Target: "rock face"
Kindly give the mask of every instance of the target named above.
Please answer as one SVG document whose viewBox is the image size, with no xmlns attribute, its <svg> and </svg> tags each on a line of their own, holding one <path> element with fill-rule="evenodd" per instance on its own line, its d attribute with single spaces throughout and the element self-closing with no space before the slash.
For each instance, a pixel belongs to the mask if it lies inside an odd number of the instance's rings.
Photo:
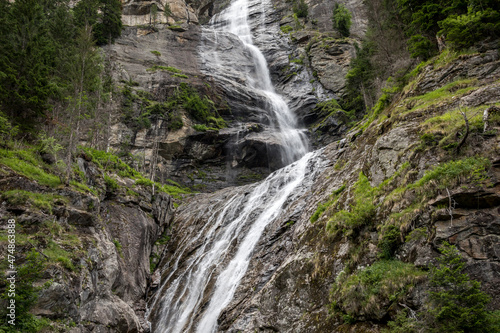
<svg viewBox="0 0 500 333">
<path fill-rule="evenodd" d="M 122 0 L 122 24 L 131 26 L 169 23 L 173 24 L 186 23 L 199 24 L 198 19 L 194 9 L 187 3 L 183 0 L 159 0 L 153 1 L 131 0 Z M 168 17 L 165 14 L 165 9 L 167 5 L 171 13 Z M 152 6 L 156 6 L 157 10 L 156 14 L 152 10 Z"/>
<path fill-rule="evenodd" d="M 326 166 L 299 190 L 293 200 L 287 201 L 278 217 L 266 227 L 251 257 L 248 268 L 229 303 L 218 317 L 218 332 L 244 332 L 265 331 L 288 332 L 329 332 L 333 331 L 380 332 L 388 318 L 394 318 L 396 309 L 403 305 L 413 309 L 421 308 L 426 296 L 426 284 L 421 280 L 396 301 L 380 298 L 376 312 L 365 311 L 359 318 L 361 322 L 348 324 L 330 314 L 328 308 L 332 301 L 329 297 L 332 285 L 341 274 L 357 274 L 379 260 L 383 226 L 395 224 L 401 238 L 395 258 L 419 268 L 427 267 L 435 262 L 438 247 L 445 241 L 455 245 L 466 262 L 466 272 L 481 282 L 483 290 L 493 297 L 489 309 L 500 309 L 498 290 L 494 287 L 500 282 L 498 255 L 498 243 L 500 235 L 500 193 L 498 152 L 500 148 L 497 136 L 477 132 L 470 137 L 460 157 L 451 157 L 445 148 L 436 146 L 422 147 L 420 139 L 422 133 L 429 130 L 425 121 L 455 110 L 459 102 L 487 108 L 489 103 L 500 103 L 496 94 L 490 94 L 500 76 L 495 70 L 477 70 L 468 76 L 475 84 L 465 92 L 448 99 L 442 99 L 401 111 L 405 104 L 412 101 L 423 92 L 416 90 L 433 85 L 428 91 L 442 87 L 449 82 L 448 76 L 441 76 L 442 72 L 459 73 L 484 58 L 490 59 L 481 63 L 483 68 L 496 68 L 498 51 L 494 50 L 487 56 L 474 55 L 457 59 L 434 72 L 430 66 L 423 70 L 413 87 L 388 108 L 386 117 L 374 122 L 364 131 L 352 130 L 344 140 L 329 144 L 317 158 L 326 160 Z M 175 248 L 163 259 L 165 263 L 179 258 L 174 249 L 180 249 L 206 225 L 210 211 L 239 193 L 251 193 L 247 186 L 209 194 L 200 194 L 184 204 L 173 224 Z M 425 187 L 437 194 L 431 199 L 414 209 L 417 190 L 405 190 L 405 185 L 414 184 L 436 165 L 444 165 L 451 160 L 469 158 L 479 154 L 490 161 L 485 182 L 473 180 L 469 174 L 450 184 L 448 189 L 439 187 L 439 180 L 431 180 Z M 372 221 L 351 234 L 347 232 L 330 233 L 332 216 L 339 210 L 351 210 L 355 204 L 355 190 L 360 171 L 367 176 L 372 188 L 382 186 L 383 190 L 372 199 L 376 207 Z M 336 208 L 328 208 L 314 224 L 309 221 L 319 204 L 333 201 Z M 193 245 L 193 251 L 183 251 L 182 262 L 189 262 L 190 256 L 201 243 Z M 201 306 L 209 304 L 210 295 L 201 300 Z M 168 264 L 164 277 L 169 271 L 173 266 Z M 498 134 L 498 123 L 494 131 Z M 399 197 L 391 196 L 401 192 Z"/>
<path fill-rule="evenodd" d="M 56 244 L 72 254 L 76 258 L 50 264 L 45 270 L 42 279 L 39 283 L 50 282 L 48 287 L 42 289 L 35 305 L 31 310 L 32 314 L 65 321 L 71 321 L 75 324 L 73 328 L 65 328 L 71 332 L 142 332 L 149 331 L 148 323 L 144 319 L 146 294 L 149 288 L 150 272 L 150 258 L 155 243 L 169 225 L 173 214 L 172 199 L 163 193 L 153 196 L 148 188 L 137 188 L 137 195 L 127 195 L 124 188 L 110 197 L 98 197 L 65 189 L 51 191 L 7 170 L 2 170 L 0 181 L 2 192 L 14 189 L 29 191 L 46 195 L 57 195 L 68 199 L 54 206 L 53 211 L 40 211 L 27 203 L 14 205 L 4 202 L 0 209 L 2 216 L 13 218 L 21 225 L 31 243 L 41 253 L 49 253 L 51 244 Z M 89 176 L 97 169 L 92 164 L 81 160 L 82 171 Z M 59 232 L 46 239 L 41 236 L 46 233 L 47 224 Z M 30 250 L 24 247 L 20 252 Z M 41 251 L 40 246 L 48 248 Z"/>
<path fill-rule="evenodd" d="M 229 1 L 204 1 L 200 2 L 166 1 L 131 1 L 123 1 L 123 21 L 128 26 L 115 44 L 105 47 L 112 63 L 114 76 L 118 81 L 132 86 L 133 92 L 150 94 L 152 100 L 161 102 L 174 91 L 181 82 L 186 82 L 213 100 L 229 128 L 222 131 L 202 134 L 191 128 L 191 118 L 183 115 L 184 127 L 180 130 L 169 130 L 166 122 L 150 117 L 150 129 L 138 129 L 132 124 L 115 119 L 111 132 L 111 147 L 117 151 L 128 145 L 127 151 L 138 157 L 146 170 L 150 169 L 156 141 L 160 146 L 157 175 L 159 180 L 167 177 L 204 191 L 210 191 L 224 187 L 243 184 L 266 175 L 280 165 L 267 160 L 278 148 L 269 127 L 269 107 L 263 97 L 246 88 L 243 73 L 252 71 L 254 64 L 239 40 L 234 35 L 215 33 L 209 25 L 202 29 L 198 24 L 198 18 L 205 24 L 229 5 Z M 279 28 L 289 24 L 295 25 L 287 2 L 264 0 L 261 5 L 251 6 L 250 25 L 254 43 L 264 54 L 277 92 L 283 95 L 287 103 L 304 127 L 320 119 L 314 108 L 319 101 L 341 97 L 345 84 L 345 75 L 354 52 L 352 45 L 356 40 L 342 41 L 331 30 L 331 16 L 324 11 L 331 11 L 332 4 L 324 2 L 310 3 L 310 21 L 300 20 L 301 27 L 289 34 L 283 33 Z M 353 36 L 362 36 L 365 28 L 363 11 L 357 11 L 353 23 Z M 339 137 L 338 126 L 329 126 L 326 136 Z M 174 67 L 182 74 L 161 70 L 152 70 L 155 66 Z M 167 20 L 163 12 L 168 3 L 173 15 Z M 355 0 L 347 3 L 350 9 L 357 10 L 359 5 Z M 156 20 L 150 12 L 154 3 L 158 9 Z M 136 117 L 145 113 L 137 106 Z M 242 69 L 232 73 L 232 68 Z M 313 27 L 312 20 L 319 22 Z"/>
</svg>

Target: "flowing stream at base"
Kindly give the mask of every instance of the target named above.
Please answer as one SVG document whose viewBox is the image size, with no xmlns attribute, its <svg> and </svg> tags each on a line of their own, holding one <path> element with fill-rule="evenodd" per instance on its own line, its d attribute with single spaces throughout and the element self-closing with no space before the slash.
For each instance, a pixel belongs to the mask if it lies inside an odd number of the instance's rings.
<svg viewBox="0 0 500 333">
<path fill-rule="evenodd" d="M 230 33 L 238 37 L 253 59 L 254 69 L 245 75 L 247 87 L 262 96 L 268 106 L 274 134 L 282 141 L 282 160 L 287 166 L 274 172 L 262 182 L 249 186 L 247 191 L 233 193 L 224 199 L 216 208 L 208 207 L 205 213 L 206 222 L 203 227 L 179 245 L 173 258 L 168 266 L 168 273 L 163 275 L 163 283 L 152 303 L 155 321 L 153 325 L 154 332 L 168 333 L 191 332 L 211 333 L 217 331 L 217 320 L 223 310 L 231 301 L 248 268 L 251 256 L 265 229 L 297 195 L 302 184 L 318 167 L 317 163 L 319 152 L 307 153 L 308 147 L 303 131 L 297 129 L 297 121 L 282 97 L 275 92 L 264 55 L 252 42 L 252 34 L 248 21 L 250 7 L 263 6 L 265 0 L 236 0 L 225 11 L 214 17 L 207 29 L 217 32 Z"/>
</svg>

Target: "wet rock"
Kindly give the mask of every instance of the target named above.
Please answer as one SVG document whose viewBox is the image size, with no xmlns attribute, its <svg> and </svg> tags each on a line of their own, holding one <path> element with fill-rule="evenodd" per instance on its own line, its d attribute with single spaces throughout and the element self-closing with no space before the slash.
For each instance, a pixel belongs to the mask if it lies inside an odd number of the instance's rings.
<svg viewBox="0 0 500 333">
<path fill-rule="evenodd" d="M 342 95 L 346 84 L 345 77 L 349 69 L 350 61 L 355 55 L 355 49 L 351 43 L 339 40 L 331 39 L 320 39 L 312 44 L 309 51 L 311 64 L 311 68 L 316 71 L 319 78 L 319 80 L 324 87 L 338 96 Z"/>
</svg>

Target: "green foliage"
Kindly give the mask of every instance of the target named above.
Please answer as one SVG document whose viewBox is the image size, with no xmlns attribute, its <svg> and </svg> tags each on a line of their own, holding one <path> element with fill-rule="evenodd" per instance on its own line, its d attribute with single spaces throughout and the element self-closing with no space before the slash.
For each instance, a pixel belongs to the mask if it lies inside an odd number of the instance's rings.
<svg viewBox="0 0 500 333">
<path fill-rule="evenodd" d="M 280 29 L 283 33 L 287 34 L 293 31 L 293 27 L 292 27 L 288 25 L 283 25 L 285 26 L 281 26 Z"/>
<path fill-rule="evenodd" d="M 44 164 L 32 151 L 22 150 L 10 150 L 0 149 L 0 163 L 6 166 L 30 179 L 38 181 L 40 184 L 52 187 L 56 187 L 61 184 L 59 177 L 47 172 L 41 168 Z"/>
<path fill-rule="evenodd" d="M 500 12 L 487 7 L 487 10 L 474 12 L 475 11 L 469 10 L 467 14 L 459 15 L 452 15 L 443 20 L 438 23 L 441 28 L 439 33 L 445 35 L 447 40 L 451 43 L 454 48 L 459 49 L 467 48 L 474 45 L 478 41 L 483 39 L 487 36 L 500 36 Z"/>
<path fill-rule="evenodd" d="M 38 138 L 38 145 L 40 153 L 44 153 L 49 154 L 55 157 L 57 156 L 57 153 L 63 149 L 63 146 L 59 144 L 55 138 L 53 137 L 48 137 L 45 133 L 41 133 Z"/>
<path fill-rule="evenodd" d="M 188 76 L 184 74 L 173 74 L 172 77 L 177 77 L 181 78 L 188 79 Z"/>
<path fill-rule="evenodd" d="M 106 186 L 107 191 L 110 192 L 115 192 L 119 187 L 119 186 L 116 180 L 112 178 L 107 175 L 104 175 L 104 179 Z"/>
<path fill-rule="evenodd" d="M 395 252 L 400 242 L 400 232 L 397 227 L 393 225 L 388 225 L 385 229 L 383 233 L 382 238 L 379 242 L 378 246 L 381 251 L 379 257 L 382 259 L 389 259 L 393 258 Z"/>
<path fill-rule="evenodd" d="M 331 205 L 335 203 L 338 198 L 339 195 L 345 190 L 346 186 L 344 183 L 340 188 L 334 191 L 333 192 L 330 200 L 324 203 L 318 205 L 317 209 L 316 210 L 312 216 L 311 215 L 310 222 L 312 223 L 316 222 L 319 218 Z"/>
<path fill-rule="evenodd" d="M 488 0 L 479 2 L 464 0 L 445 0 L 438 3 L 428 0 L 415 3 L 409 0 L 397 0 L 399 11 L 405 25 L 404 29 L 410 39 L 409 44 L 412 56 L 419 57 L 426 59 L 437 52 L 437 44 L 434 36 L 442 35 L 456 48 L 465 48 L 473 45 L 489 37 L 498 37 L 500 33 L 499 13 L 500 5 L 498 1 Z"/>
<path fill-rule="evenodd" d="M 310 218 L 310 222 L 312 223 L 316 222 L 326 209 L 330 206 L 329 202 L 324 202 L 326 203 L 319 204 L 318 207 L 314 213 Z"/>
<path fill-rule="evenodd" d="M 486 307 L 491 298 L 486 294 L 480 290 L 480 286 L 479 282 L 470 279 L 468 275 L 462 272 L 465 264 L 458 251 L 454 246 L 444 243 L 440 250 L 443 255 L 437 258 L 438 265 L 430 267 L 429 276 L 430 292 L 427 306 L 429 318 L 426 323 L 430 332 L 487 332 L 488 320 L 488 315 Z"/>
<path fill-rule="evenodd" d="M 205 125 L 203 124 L 195 124 L 191 127 L 197 131 L 201 132 L 205 132 L 210 129 Z"/>
<path fill-rule="evenodd" d="M 368 101 L 365 101 L 365 95 L 370 96 L 374 95 L 373 83 L 375 79 L 375 70 L 371 60 L 371 58 L 375 52 L 375 47 L 372 42 L 365 40 L 362 44 L 361 48 L 355 43 L 356 54 L 356 58 L 352 59 L 350 64 L 350 68 L 346 76 L 346 92 L 342 102 L 345 110 L 354 110 L 357 112 L 363 112 L 367 106 L 370 107 Z"/>
<path fill-rule="evenodd" d="M 123 257 L 122 246 L 122 244 L 118 241 L 120 240 L 114 239 L 113 242 L 118 253 L 121 257 Z"/>
<path fill-rule="evenodd" d="M 58 244 L 51 240 L 50 239 L 44 252 L 50 262 L 59 263 L 65 268 L 71 271 L 75 271 L 76 269 L 72 262 L 73 254 L 67 251 L 62 247 Z"/>
<path fill-rule="evenodd" d="M 428 59 L 436 53 L 433 47 L 432 43 L 429 39 L 420 34 L 418 34 L 410 37 L 408 42 L 410 54 L 413 58 L 420 58 L 424 60 Z"/>
<path fill-rule="evenodd" d="M 177 130 L 181 129 L 184 125 L 183 120 L 180 114 L 174 114 L 171 119 L 171 120 L 168 125 L 168 129 L 171 130 Z"/>
<path fill-rule="evenodd" d="M 328 222 L 327 229 L 330 233 L 336 233 L 341 231 L 348 236 L 356 232 L 362 227 L 370 223 L 375 215 L 376 206 L 373 202 L 377 189 L 372 187 L 371 186 L 367 177 L 361 172 L 360 172 L 358 180 L 354 185 L 355 188 L 352 203 L 350 206 L 350 210 L 340 210 L 333 215 Z"/>
<path fill-rule="evenodd" d="M 305 2 L 305 0 L 296 0 L 292 8 L 293 11 L 297 18 L 306 18 L 308 15 L 308 6 Z"/>
<path fill-rule="evenodd" d="M 58 195 L 49 194 L 37 193 L 21 190 L 11 190 L 3 193 L 2 195 L 2 199 L 7 201 L 10 204 L 15 206 L 18 205 L 22 205 L 28 203 L 41 210 L 51 214 L 52 212 L 52 203 L 63 203 L 67 200 Z"/>
<path fill-rule="evenodd" d="M 420 329 L 420 325 L 416 319 L 409 317 L 408 316 L 406 308 L 405 310 L 399 312 L 396 317 L 394 321 L 388 321 L 388 329 L 381 331 L 384 333 L 417 333 L 422 332 Z"/>
<path fill-rule="evenodd" d="M 99 45 L 104 45 L 112 42 L 121 35 L 122 24 L 121 19 L 121 2 L 118 0 L 83 0 L 78 2 L 74 9 L 76 23 L 80 26 L 91 25 L 95 41 Z"/>
<path fill-rule="evenodd" d="M 164 6 L 164 10 L 163 10 L 165 18 L 168 20 L 168 18 L 172 16 L 172 12 L 169 4 L 167 1 Z"/>
<path fill-rule="evenodd" d="M 17 126 L 13 126 L 6 116 L 0 111 L 0 138 L 3 142 L 7 142 L 17 135 L 18 131 L 18 127 Z"/>
<path fill-rule="evenodd" d="M 332 18 L 333 24 L 333 29 L 334 29 L 340 32 L 342 36 L 347 37 L 350 35 L 350 28 L 352 24 L 351 18 L 352 16 L 349 10 L 342 4 L 336 3 L 333 10 L 333 14 Z"/>
<path fill-rule="evenodd" d="M 38 298 L 38 294 L 41 289 L 40 287 L 35 287 L 34 283 L 38 281 L 42 276 L 45 259 L 37 252 L 33 248 L 26 256 L 23 264 L 17 266 L 15 303 L 16 307 L 16 323 L 15 328 L 3 321 L 1 325 L 0 330 L 4 330 L 7 332 L 37 332 L 47 324 L 47 322 L 36 317 L 29 312 L 30 308 L 35 304 Z M 3 300 L 11 299 L 8 295 L 8 290 L 7 288 L 1 296 Z M 2 318 L 7 318 L 6 306 L 1 309 Z M 3 283 L 8 283 L 4 276 L 2 276 Z"/>
<path fill-rule="evenodd" d="M 140 176 L 139 172 L 138 172 L 120 159 L 119 157 L 111 153 L 91 148 L 85 147 L 81 149 L 91 158 L 91 160 L 95 163 L 101 168 L 106 171 L 116 172 L 121 177 L 135 178 Z"/>
<path fill-rule="evenodd" d="M 0 70 L 0 108 L 13 119 L 22 119 L 21 125 L 27 129 L 40 117 L 45 115 L 50 106 L 48 102 L 50 97 L 57 95 L 58 87 L 53 80 L 53 74 L 60 58 L 59 50 L 67 48 L 71 45 L 74 29 L 67 4 L 63 3 L 56 4 L 50 1 L 22 0 L 10 3 L 2 2 L 2 11 L 0 19 Z"/>
<path fill-rule="evenodd" d="M 167 71 L 169 72 L 179 74 L 177 73 L 182 73 L 182 71 L 178 69 L 171 66 L 153 65 L 152 67 L 147 69 L 147 71 Z M 151 52 L 153 52 L 152 50 Z"/>
<path fill-rule="evenodd" d="M 423 177 L 413 184 L 408 187 L 415 189 L 424 187 L 424 185 L 434 181 L 439 189 L 444 189 L 458 183 L 465 182 L 479 183 L 485 181 L 487 178 L 487 169 L 491 166 L 491 162 L 487 159 L 483 157 L 471 157 L 452 161 L 437 166 L 425 173 Z"/>
<path fill-rule="evenodd" d="M 152 54 L 158 57 L 162 56 L 161 55 L 161 53 L 159 51 L 153 50 L 149 52 L 153 53 Z"/>
<path fill-rule="evenodd" d="M 340 312 L 355 318 L 362 316 L 379 320 L 378 315 L 382 308 L 388 308 L 393 304 L 397 304 L 411 289 L 417 283 L 423 279 L 426 274 L 411 264 L 404 263 L 396 260 L 382 260 L 374 263 L 370 266 L 356 271 L 349 275 L 344 272 L 341 272 L 332 286 L 331 294 L 332 308 L 335 312 Z"/>
</svg>

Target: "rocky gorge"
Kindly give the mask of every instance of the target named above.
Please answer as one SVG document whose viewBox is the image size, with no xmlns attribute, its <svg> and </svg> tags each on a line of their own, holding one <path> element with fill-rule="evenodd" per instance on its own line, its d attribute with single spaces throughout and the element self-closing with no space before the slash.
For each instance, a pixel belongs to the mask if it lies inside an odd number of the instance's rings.
<svg viewBox="0 0 500 333">
<path fill-rule="evenodd" d="M 34 284 L 39 290 L 37 300 L 29 312 L 52 322 L 49 332 L 382 332 L 405 311 L 411 314 L 425 308 L 431 284 L 427 277 L 445 242 L 454 245 L 464 261 L 464 273 L 481 283 L 481 288 L 491 299 L 486 308 L 491 312 L 500 310 L 499 280 L 500 208 L 500 58 L 498 42 L 485 43 L 478 49 L 460 54 L 448 50 L 417 67 L 399 92 L 383 94 L 371 114 L 356 122 L 346 120 L 346 112 L 337 107 L 324 113 L 322 103 L 339 100 L 346 94 L 346 75 L 368 28 L 368 9 L 362 0 L 342 1 L 352 14 L 351 37 L 342 37 L 330 27 L 333 2 L 310 0 L 308 19 L 296 17 L 287 1 L 250 1 L 246 4 L 249 36 L 225 30 L 230 1 L 122 1 L 124 30 L 115 43 L 103 47 L 121 91 L 113 97 L 116 109 L 109 135 L 108 149 L 128 153 L 127 163 L 85 149 L 77 157 L 77 173 L 81 175 L 81 185 L 53 186 L 28 178 L 5 163 L 6 155 L 0 161 L 1 215 L 15 219 L 22 227 L 20 252 L 38 251 L 51 263 Z M 299 137 L 307 137 L 307 150 L 286 160 L 287 148 L 293 139 L 284 139 L 267 91 L 262 89 L 263 75 L 245 37 L 262 53 L 274 91 L 286 103 Z M 198 118 L 186 108 L 163 114 L 153 108 L 170 105 L 181 94 L 200 97 L 216 111 L 207 118 Z M 17 201 L 14 190 L 50 196 L 47 204 L 31 196 Z M 130 170 L 131 166 L 144 173 L 155 169 L 157 184 Z M 56 245 L 64 251 L 54 255 Z M 160 12 L 153 17 L 152 5 Z M 163 15 L 168 5 L 171 15 Z"/>
</svg>

